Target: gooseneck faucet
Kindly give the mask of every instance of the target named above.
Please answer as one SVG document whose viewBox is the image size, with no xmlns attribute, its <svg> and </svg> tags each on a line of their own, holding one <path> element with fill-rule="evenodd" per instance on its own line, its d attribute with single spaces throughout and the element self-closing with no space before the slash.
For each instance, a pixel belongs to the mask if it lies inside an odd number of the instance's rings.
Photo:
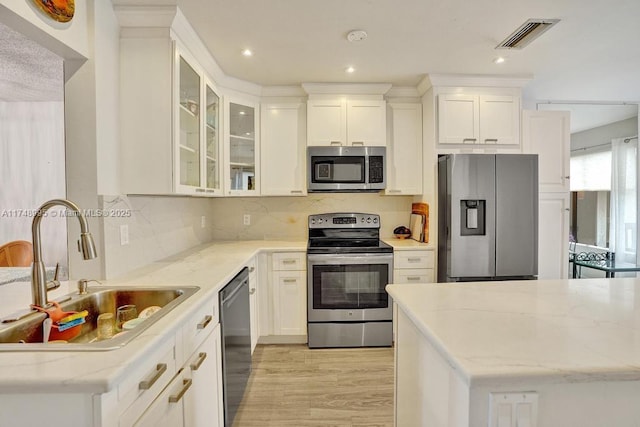
<svg viewBox="0 0 640 427">
<path fill-rule="evenodd" d="M 43 217 L 47 210 L 57 205 L 65 207 L 74 212 L 80 223 L 81 231 L 79 248 L 85 260 L 94 259 L 97 255 L 94 242 L 88 227 L 87 221 L 77 205 L 70 201 L 65 199 L 54 199 L 46 202 L 38 209 L 34 217 L 32 224 L 33 255 L 32 274 L 32 285 L 33 305 L 41 307 L 45 307 L 48 303 L 47 294 L 47 288 L 45 267 L 42 258 L 41 248 L 40 225 Z"/>
</svg>

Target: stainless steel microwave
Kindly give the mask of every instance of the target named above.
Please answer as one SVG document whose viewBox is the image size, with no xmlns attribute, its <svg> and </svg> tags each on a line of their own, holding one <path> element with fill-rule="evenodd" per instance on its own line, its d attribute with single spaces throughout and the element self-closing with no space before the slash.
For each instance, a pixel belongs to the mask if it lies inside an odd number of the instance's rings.
<svg viewBox="0 0 640 427">
<path fill-rule="evenodd" d="M 307 148 L 308 182 L 308 192 L 341 192 L 378 191 L 384 189 L 386 184 L 385 170 L 386 166 L 386 147 L 347 146 L 311 146 Z"/>
</svg>

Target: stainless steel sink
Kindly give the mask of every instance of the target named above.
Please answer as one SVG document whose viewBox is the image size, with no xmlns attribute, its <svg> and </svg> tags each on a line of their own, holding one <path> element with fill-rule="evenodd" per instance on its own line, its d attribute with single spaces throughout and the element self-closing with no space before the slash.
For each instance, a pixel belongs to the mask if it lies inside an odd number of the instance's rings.
<svg viewBox="0 0 640 427">
<path fill-rule="evenodd" d="M 99 286 L 89 289 L 87 294 L 72 294 L 59 300 L 61 308 L 65 311 L 81 311 L 86 309 L 89 313 L 81 327 L 81 331 L 79 335 L 66 343 L 43 343 L 43 322 L 46 317 L 45 313 L 33 313 L 11 322 L 0 324 L 0 352 L 13 351 L 101 351 L 117 349 L 125 345 L 200 289 L 196 287 L 143 287 L 139 286 L 119 287 L 103 287 Z M 111 313 L 115 315 L 117 307 L 132 304 L 137 307 L 138 313 L 148 307 L 157 306 L 161 308 L 134 328 L 109 339 L 97 341 L 97 318 L 100 313 Z"/>
</svg>

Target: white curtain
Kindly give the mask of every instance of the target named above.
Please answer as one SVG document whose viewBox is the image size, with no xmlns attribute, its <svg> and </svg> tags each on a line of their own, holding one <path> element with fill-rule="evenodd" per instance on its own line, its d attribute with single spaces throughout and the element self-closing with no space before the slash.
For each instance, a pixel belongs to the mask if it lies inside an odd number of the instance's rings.
<svg viewBox="0 0 640 427">
<path fill-rule="evenodd" d="M 618 138 L 612 140 L 612 171 L 610 207 L 610 248 L 615 252 L 616 260 L 632 263 L 636 263 L 636 207 L 637 191 L 636 187 L 637 177 L 637 138 Z"/>
</svg>

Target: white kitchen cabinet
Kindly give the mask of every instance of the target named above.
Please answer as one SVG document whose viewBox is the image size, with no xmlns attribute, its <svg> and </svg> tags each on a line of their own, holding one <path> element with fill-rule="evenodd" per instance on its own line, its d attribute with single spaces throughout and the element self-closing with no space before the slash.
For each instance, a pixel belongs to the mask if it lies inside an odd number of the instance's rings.
<svg viewBox="0 0 640 427">
<path fill-rule="evenodd" d="M 570 154 L 570 113 L 561 111 L 540 111 L 524 110 L 523 115 L 523 149 L 524 153 L 538 154 L 539 191 L 543 193 L 550 192 L 570 192 L 569 176 Z"/>
<path fill-rule="evenodd" d="M 309 99 L 307 103 L 307 146 L 327 146 L 331 145 L 342 146 L 386 146 L 386 104 L 384 100 L 378 99 L 348 99 L 344 97 Z"/>
<path fill-rule="evenodd" d="M 438 95 L 438 144 L 490 145 L 520 145 L 520 97 L 515 95 L 492 95 L 488 94 L 478 95 L 467 92 L 463 93 L 442 93 Z"/>
<path fill-rule="evenodd" d="M 247 264 L 249 272 L 249 283 L 250 305 L 250 324 L 251 346 L 251 352 L 253 353 L 257 344 L 260 334 L 260 330 L 259 326 L 260 322 L 260 309 L 258 285 L 257 258 L 253 257 Z"/>
<path fill-rule="evenodd" d="M 570 147 L 569 112 L 557 111 L 523 111 L 523 148 L 525 153 L 538 154 L 539 201 L 538 278 L 543 279 L 552 279 L 567 278 L 568 272 L 569 212 L 570 208 L 569 195 L 569 173 Z"/>
<path fill-rule="evenodd" d="M 307 331 L 307 297 L 306 252 L 282 252 L 272 254 L 271 278 L 273 293 L 273 335 L 288 336 L 306 336 Z"/>
<path fill-rule="evenodd" d="M 216 325 L 213 330 L 185 364 L 184 368 L 188 377 L 192 381 L 191 388 L 184 396 L 184 427 L 208 427 L 224 425 L 224 411 L 222 403 L 222 375 L 221 370 L 222 362 L 221 347 L 220 326 Z"/>
<path fill-rule="evenodd" d="M 394 274 L 393 283 L 431 283 L 435 281 L 434 266 L 434 251 L 430 248 L 419 249 L 414 248 L 410 250 L 400 250 L 394 249 Z"/>
<path fill-rule="evenodd" d="M 260 109 L 257 100 L 239 96 L 225 96 L 225 137 L 224 162 L 225 166 L 224 179 L 225 194 L 235 196 L 254 196 L 260 194 L 260 166 L 259 162 L 260 156 L 260 142 L 258 130 Z"/>
<path fill-rule="evenodd" d="M 219 133 L 220 103 L 216 88 L 197 61 L 177 38 L 139 37 L 129 37 L 130 32 L 124 31 L 121 36 L 120 51 L 120 109 L 122 165 L 121 174 L 122 193 L 131 194 L 176 194 L 221 195 L 219 160 L 220 156 Z"/>
<path fill-rule="evenodd" d="M 422 104 L 402 103 L 388 103 L 389 134 L 387 150 L 387 183 L 385 195 L 422 195 L 423 168 L 422 157 Z"/>
<path fill-rule="evenodd" d="M 294 103 L 262 103 L 261 108 L 261 157 L 260 161 L 261 177 L 261 194 L 267 196 L 301 196 L 306 194 L 306 145 L 305 104 L 298 102 Z"/>
<path fill-rule="evenodd" d="M 144 413 L 135 423 L 126 425 L 137 427 L 178 427 L 185 426 L 183 405 L 182 399 L 192 384 L 191 378 L 187 378 L 185 370 L 181 369 L 167 386 L 158 396 L 155 400 Z"/>
</svg>

